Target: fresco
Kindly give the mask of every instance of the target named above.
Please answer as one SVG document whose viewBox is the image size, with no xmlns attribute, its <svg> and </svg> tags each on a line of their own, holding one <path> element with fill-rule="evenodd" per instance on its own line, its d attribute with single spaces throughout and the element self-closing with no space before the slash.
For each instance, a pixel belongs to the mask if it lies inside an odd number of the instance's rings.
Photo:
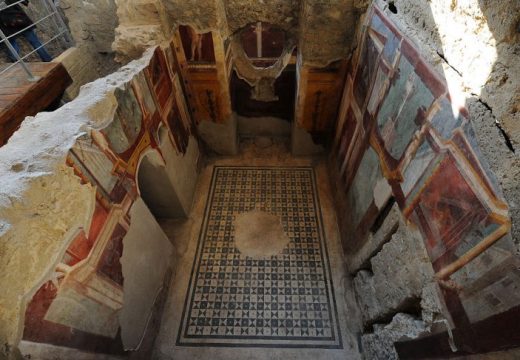
<svg viewBox="0 0 520 360">
<path fill-rule="evenodd" d="M 270 59 L 278 58 L 282 55 L 286 42 L 286 36 L 285 31 L 275 25 L 264 22 L 259 22 L 257 23 L 250 24 L 241 30 L 240 38 L 240 42 L 248 58 L 253 59 L 261 59 L 259 58 Z M 273 64 L 273 62 L 267 62 L 267 64 L 262 65 L 265 67 Z M 262 66 L 261 62 L 255 63 L 256 66 Z"/>
<path fill-rule="evenodd" d="M 447 153 L 440 156 L 429 166 L 427 171 L 435 169 L 428 177 L 427 181 L 416 198 L 410 210 L 414 214 L 410 215 L 414 221 L 419 224 L 427 243 L 427 247 L 434 265 L 434 270 L 440 270 L 442 266 L 449 263 L 458 254 L 459 256 L 476 244 L 479 238 L 474 238 L 475 233 L 480 233 L 484 235 L 494 230 L 497 225 L 493 222 L 486 206 L 480 200 L 463 174 L 459 170 L 457 162 L 451 154 Z"/>
<path fill-rule="evenodd" d="M 180 26 L 179 31 L 181 36 L 183 48 L 186 55 L 186 59 L 190 62 L 207 63 L 215 63 L 215 58 L 212 33 L 210 32 L 199 34 L 196 30 L 189 26 Z"/>
<path fill-rule="evenodd" d="M 413 70 L 411 63 L 404 57 L 402 57 L 393 83 L 382 105 L 377 117 L 378 133 L 389 156 L 396 160 L 400 160 L 414 133 L 420 128 L 424 121 L 426 112 L 432 104 L 433 100 L 433 96 L 421 80 Z"/>
<path fill-rule="evenodd" d="M 102 130 L 93 130 L 79 138 L 68 154 L 67 163 L 83 183 L 90 183 L 97 191 L 92 205 L 93 213 L 89 228 L 79 230 L 73 237 L 69 246 L 55 271 L 54 279 L 42 285 L 27 306 L 23 339 L 32 341 L 76 348 L 90 351 L 117 354 L 123 353 L 118 316 L 123 306 L 124 292 L 124 280 L 120 259 L 123 252 L 123 241 L 132 220 L 129 212 L 139 195 L 136 182 L 136 175 L 140 160 L 145 152 L 153 150 L 161 156 L 157 135 L 160 127 L 166 129 L 173 148 L 181 155 L 186 151 L 192 127 L 177 73 L 172 75 L 172 69 L 176 69 L 176 63 L 167 63 L 168 59 L 161 48 L 157 48 L 148 66 L 122 89 L 117 89 L 115 93 L 118 105 L 113 122 Z"/>
<path fill-rule="evenodd" d="M 356 85 L 354 88 L 354 95 L 360 108 L 364 106 L 366 98 L 370 89 L 372 79 L 376 70 L 376 66 L 379 55 L 378 54 L 378 50 L 376 46 L 376 42 L 369 35 L 365 40 L 362 53 L 359 59 L 360 64 L 364 66 L 358 66 L 354 81 Z"/>
<path fill-rule="evenodd" d="M 171 105 L 172 97 L 172 82 L 166 58 L 163 51 L 160 51 L 153 57 L 149 66 L 144 71 L 149 81 L 149 86 L 154 96 L 155 100 L 163 114 L 167 113 L 169 109 L 168 106 Z"/>
<path fill-rule="evenodd" d="M 217 33 L 210 32 L 203 34 L 199 34 L 189 26 L 179 26 L 173 37 L 171 48 L 175 50 L 180 72 L 184 81 L 182 85 L 186 94 L 190 112 L 197 124 L 203 121 L 208 121 L 218 123 L 225 123 L 231 114 L 231 103 L 229 95 L 229 73 L 226 69 L 226 53 L 224 53 L 224 42 Z"/>
<path fill-rule="evenodd" d="M 127 231 L 122 225 L 118 224 L 113 231 L 107 244 L 104 250 L 97 268 L 96 271 L 119 285 L 123 286 L 123 280 L 121 264 L 119 261 L 122 255 L 123 245 L 123 239 L 127 232 Z"/>
<path fill-rule="evenodd" d="M 116 117 L 112 123 L 106 128 L 101 131 L 107 138 L 113 150 L 118 154 L 122 154 L 123 157 L 128 158 L 128 154 L 124 153 L 131 153 L 131 147 L 135 142 L 142 128 L 142 121 L 143 115 L 141 109 L 134 92 L 127 87 L 126 89 L 116 89 L 115 94 L 118 103 L 118 107 L 116 111 Z"/>
<path fill-rule="evenodd" d="M 480 152 L 467 109 L 454 109 L 445 81 L 424 59 L 411 41 L 405 37 L 377 7 L 373 6 L 368 14 L 360 48 L 354 56 L 353 65 L 347 76 L 333 153 L 336 174 L 340 177 L 338 189 L 345 204 L 340 205 L 340 226 L 348 234 L 343 241 L 345 248 L 352 249 L 363 245 L 378 214 L 373 195 L 376 178 L 386 179 L 392 188 L 392 194 L 404 215 L 421 233 L 437 278 L 454 280 L 461 288 L 467 289 L 460 298 L 466 316 L 475 321 L 505 309 L 515 302 L 496 291 L 498 282 L 502 282 L 509 288 L 520 287 L 520 282 L 513 265 L 518 263 L 514 256 L 514 249 L 508 232 L 511 226 L 507 206 L 496 180 Z M 477 287 L 487 294 L 485 299 L 476 293 Z"/>
<path fill-rule="evenodd" d="M 350 215 L 352 223 L 357 229 L 367 214 L 372 202 L 373 190 L 376 186 L 377 182 L 384 178 L 380 169 L 378 155 L 371 147 L 365 153 L 359 166 L 351 186 L 350 187 L 347 196 L 349 203 L 352 204 L 352 211 Z"/>
<path fill-rule="evenodd" d="M 333 121 L 336 117 L 338 112 L 339 103 L 341 99 L 341 89 L 345 71 L 345 62 L 337 62 L 332 64 L 325 68 L 312 68 L 308 67 L 300 71 L 300 83 L 298 92 L 302 92 L 297 96 L 300 98 L 300 106 L 302 107 L 301 116 L 298 120 L 302 128 L 312 133 L 326 133 L 330 131 L 333 125 Z"/>
</svg>

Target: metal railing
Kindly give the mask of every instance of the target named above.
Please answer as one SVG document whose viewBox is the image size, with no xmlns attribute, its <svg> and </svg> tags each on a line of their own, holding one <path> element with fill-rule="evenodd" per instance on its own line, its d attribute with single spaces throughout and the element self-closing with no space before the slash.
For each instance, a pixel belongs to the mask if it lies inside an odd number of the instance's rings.
<svg viewBox="0 0 520 360">
<path fill-rule="evenodd" d="M 27 58 L 50 43 L 56 40 L 62 36 L 67 44 L 68 45 L 72 45 L 72 40 L 65 22 L 62 17 L 54 0 L 40 0 L 47 14 L 39 19 L 33 19 L 34 23 L 8 36 L 0 29 L 0 46 L 4 43 L 11 55 L 16 61 L 0 71 L 0 76 L 15 66 L 20 65 L 26 73 L 30 81 L 34 81 L 37 80 L 25 62 Z M 47 19 L 51 20 L 56 32 L 56 34 L 26 55 L 22 56 L 18 53 L 12 45 L 9 40 L 19 35 L 32 28 L 32 27 L 41 23 Z M 19 0 L 7 5 L 1 0 L 0 1 L 0 12 L 24 2 L 26 0 Z"/>
</svg>

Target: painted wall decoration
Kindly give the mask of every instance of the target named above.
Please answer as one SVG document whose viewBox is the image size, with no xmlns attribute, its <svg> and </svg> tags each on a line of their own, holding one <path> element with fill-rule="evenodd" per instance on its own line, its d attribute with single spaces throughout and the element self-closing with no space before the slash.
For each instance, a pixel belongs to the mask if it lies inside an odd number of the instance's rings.
<svg viewBox="0 0 520 360">
<path fill-rule="evenodd" d="M 203 33 L 198 33 L 196 30 L 189 26 L 183 26 L 179 26 L 179 30 L 186 59 L 190 62 L 209 63 L 215 63 L 215 56 L 212 36 L 211 32 Z"/>
<path fill-rule="evenodd" d="M 339 115 L 332 162 L 337 179 L 337 191 L 342 203 L 339 207 L 341 227 L 346 235 L 343 242 L 346 249 L 355 249 L 363 243 L 384 206 L 374 207 L 378 189 L 377 182 L 386 179 L 392 191 L 385 195 L 388 202 L 395 198 L 405 216 L 421 233 L 438 279 L 452 279 L 464 288 L 474 288 L 477 278 L 482 289 L 492 287 L 495 283 L 508 280 L 508 286 L 518 286 L 519 280 L 511 280 L 511 267 L 503 264 L 516 262 L 507 234 L 510 228 L 508 208 L 497 183 L 480 152 L 467 110 L 463 108 L 454 110 L 445 80 L 426 61 L 415 47 L 375 5 L 368 13 L 366 26 L 347 78 Z M 482 316 L 484 300 L 472 293 L 462 297 L 463 309 L 472 321 Z M 502 301 L 488 300 L 487 316 L 497 312 Z M 493 274 L 486 276 L 494 267 Z"/>
<path fill-rule="evenodd" d="M 240 43 L 247 57 L 252 60 L 254 65 L 260 67 L 267 67 L 273 65 L 280 56 L 282 56 L 286 42 L 286 34 L 284 30 L 275 25 L 264 22 L 256 22 L 248 25 L 241 30 L 240 31 Z"/>
<path fill-rule="evenodd" d="M 341 97 L 341 90 L 346 67 L 344 62 L 340 61 L 332 64 L 325 68 L 312 68 L 305 66 L 299 69 L 298 102 L 297 111 L 299 115 L 297 119 L 301 127 L 310 132 L 321 133 L 328 133 L 332 128 L 336 118 Z"/>
<path fill-rule="evenodd" d="M 203 34 L 199 34 L 189 26 L 179 26 L 173 37 L 171 48 L 175 50 L 176 58 L 183 81 L 182 85 L 186 94 L 189 105 L 189 109 L 196 123 L 203 121 L 209 121 L 219 123 L 224 123 L 231 114 L 231 102 L 229 92 L 229 73 L 226 62 L 226 53 L 224 49 L 224 41 L 216 32 L 210 32 Z"/>
<path fill-rule="evenodd" d="M 196 98 L 195 112 L 197 119 L 201 119 L 200 121 L 224 122 L 224 120 L 221 116 L 222 111 L 220 105 L 220 85 L 216 69 L 204 69 L 192 68 L 190 71 L 190 75 L 191 85 Z"/>
<path fill-rule="evenodd" d="M 168 139 L 179 155 L 186 151 L 192 125 L 180 84 L 174 52 L 168 49 L 157 48 L 148 66 L 122 89 L 117 89 L 115 93 L 118 105 L 113 122 L 101 131 L 94 130 L 80 138 L 68 154 L 67 163 L 84 183 L 89 183 L 96 188 L 92 219 L 89 228 L 80 230 L 74 237 L 55 271 L 55 278 L 42 286 L 36 293 L 27 307 L 23 339 L 35 342 L 71 347 L 95 352 L 122 353 L 123 349 L 120 336 L 120 325 L 118 316 L 124 304 L 124 279 L 120 259 L 123 252 L 123 239 L 129 230 L 132 220 L 129 212 L 139 193 L 136 177 L 140 162 L 147 152 L 155 151 L 159 157 L 163 156 L 158 144 L 159 128 L 167 129 Z"/>
</svg>

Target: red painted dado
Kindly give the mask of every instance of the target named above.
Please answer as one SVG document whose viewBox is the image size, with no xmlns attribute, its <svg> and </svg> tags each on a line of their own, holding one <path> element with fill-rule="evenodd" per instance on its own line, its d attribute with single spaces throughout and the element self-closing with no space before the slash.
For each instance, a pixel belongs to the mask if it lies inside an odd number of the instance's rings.
<svg viewBox="0 0 520 360">
<path fill-rule="evenodd" d="M 52 282 L 47 282 L 38 290 L 31 301 L 28 305 L 25 316 L 23 339 L 25 340 L 61 346 L 72 347 L 86 351 L 119 354 L 123 354 L 124 350 L 119 335 L 115 339 L 91 334 L 70 327 L 45 320 L 45 316 L 58 291 Z"/>
<path fill-rule="evenodd" d="M 70 266 L 72 266 L 85 259 L 89 254 L 108 216 L 108 212 L 96 201 L 96 208 L 92 220 L 88 237 L 85 236 L 85 231 L 83 230 L 80 232 L 67 250 L 65 259 L 65 263 Z"/>
</svg>

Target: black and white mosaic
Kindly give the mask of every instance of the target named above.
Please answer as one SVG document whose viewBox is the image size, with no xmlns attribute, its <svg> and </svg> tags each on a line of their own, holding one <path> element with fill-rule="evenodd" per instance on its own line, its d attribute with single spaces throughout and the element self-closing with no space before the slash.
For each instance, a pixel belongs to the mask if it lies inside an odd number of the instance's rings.
<svg viewBox="0 0 520 360">
<path fill-rule="evenodd" d="M 314 171 L 311 167 L 284 167 L 276 168 L 254 167 L 215 167 L 198 246 L 177 340 L 177 345 L 192 346 L 217 346 L 342 348 L 342 344 L 327 250 L 323 232 L 321 215 Z M 240 253 L 234 243 L 234 220 L 236 215 L 258 209 L 280 217 L 285 232 L 290 239 L 289 244 L 277 255 L 264 258 L 250 258 Z"/>
</svg>

